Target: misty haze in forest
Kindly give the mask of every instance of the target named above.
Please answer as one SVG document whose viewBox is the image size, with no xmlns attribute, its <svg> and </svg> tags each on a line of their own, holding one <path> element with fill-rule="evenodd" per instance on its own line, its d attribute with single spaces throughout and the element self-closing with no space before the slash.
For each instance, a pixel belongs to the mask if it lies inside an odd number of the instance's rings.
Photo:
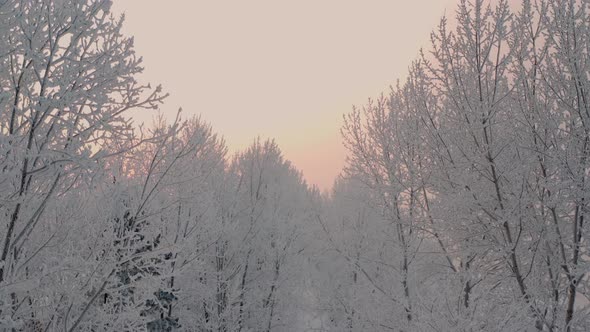
<svg viewBox="0 0 590 332">
<path fill-rule="evenodd" d="M 0 0 L 0 245 L 0 332 L 201 331 L 211 332 L 332 331 L 532 331 L 590 332 L 590 228 L 587 215 L 590 205 L 590 0 L 462 0 L 440 20 L 404 77 L 390 77 L 396 83 L 362 105 L 341 110 L 340 140 L 346 151 L 346 162 L 329 192 L 310 184 L 273 138 L 253 137 L 250 146 L 235 153 L 205 117 L 171 111 L 166 103 L 169 90 L 143 80 L 142 55 L 135 52 L 133 38 L 125 29 L 124 17 L 112 9 L 112 0 Z M 132 115 L 148 112 L 154 120 L 143 124 Z"/>
</svg>

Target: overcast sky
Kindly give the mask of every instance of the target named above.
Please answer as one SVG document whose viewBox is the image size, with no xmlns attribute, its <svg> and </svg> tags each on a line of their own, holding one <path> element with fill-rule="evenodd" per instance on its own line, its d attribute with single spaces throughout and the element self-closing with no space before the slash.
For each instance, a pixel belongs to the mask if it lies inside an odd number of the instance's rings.
<svg viewBox="0 0 590 332">
<path fill-rule="evenodd" d="M 345 153 L 339 132 L 343 114 L 350 111 L 353 105 L 363 105 L 368 98 L 377 96 L 399 79 L 404 79 L 411 61 L 417 57 L 419 48 L 429 46 L 429 35 L 445 12 L 454 16 L 455 0 L 384 0 L 380 1 L 312 0 L 280 1 L 274 0 L 218 1 L 177 0 L 172 1 L 114 0 L 114 12 L 126 14 L 125 32 L 135 37 L 135 48 L 144 59 L 145 70 L 144 79 L 152 83 L 161 83 L 171 95 L 162 111 L 171 118 L 181 106 L 185 115 L 198 114 L 213 125 L 215 131 L 224 136 L 231 152 L 247 147 L 257 136 L 275 139 L 284 153 L 304 174 L 309 183 L 328 190 L 344 165 Z M 142 114 L 135 122 L 151 122 L 152 114 Z"/>
</svg>

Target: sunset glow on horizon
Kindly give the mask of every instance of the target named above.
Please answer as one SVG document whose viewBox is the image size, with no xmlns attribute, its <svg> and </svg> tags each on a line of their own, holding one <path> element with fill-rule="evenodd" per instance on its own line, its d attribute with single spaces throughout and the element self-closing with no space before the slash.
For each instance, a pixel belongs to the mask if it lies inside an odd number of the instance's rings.
<svg viewBox="0 0 590 332">
<path fill-rule="evenodd" d="M 317 185 L 321 190 L 328 190 L 343 167 L 346 153 L 339 134 L 343 114 L 351 111 L 353 105 L 362 106 L 368 99 L 388 90 L 399 79 L 403 80 L 411 63 L 418 55 L 420 48 L 429 49 L 429 35 L 444 14 L 453 16 L 456 0 L 388 1 L 313 1 L 281 2 L 265 1 L 231 2 L 178 1 L 166 6 L 157 1 L 119 0 L 114 2 L 113 13 L 125 13 L 124 31 L 135 38 L 135 49 L 144 60 L 144 80 L 153 84 L 161 83 L 170 96 L 160 110 L 170 119 L 181 106 L 185 117 L 199 114 L 212 125 L 215 132 L 224 137 L 231 153 L 244 149 L 257 137 L 274 138 L 284 154 L 304 175 L 308 183 Z M 133 119 L 137 123 L 149 123 L 155 113 L 144 112 Z"/>
</svg>

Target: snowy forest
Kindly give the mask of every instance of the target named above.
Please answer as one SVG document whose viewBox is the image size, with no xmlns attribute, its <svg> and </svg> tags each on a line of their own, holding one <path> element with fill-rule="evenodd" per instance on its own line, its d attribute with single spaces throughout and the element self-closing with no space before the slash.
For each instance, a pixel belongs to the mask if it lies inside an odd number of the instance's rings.
<svg viewBox="0 0 590 332">
<path fill-rule="evenodd" d="M 464 0 L 437 25 L 404 79 L 364 105 L 343 112 L 342 141 L 347 150 L 346 166 L 329 194 L 307 183 L 273 140 L 254 139 L 248 149 L 230 154 L 223 138 L 202 117 L 156 117 L 153 124 L 138 125 L 129 112 L 166 109 L 166 90 L 141 81 L 142 59 L 134 50 L 133 38 L 122 33 L 124 18 L 111 12 L 111 0 L 0 0 L 0 313 L 0 331 L 208 331 L 213 332 L 300 331 L 590 331 L 590 228 L 587 215 L 590 205 L 590 0 L 521 0 L 516 6 L 504 0 Z"/>
</svg>

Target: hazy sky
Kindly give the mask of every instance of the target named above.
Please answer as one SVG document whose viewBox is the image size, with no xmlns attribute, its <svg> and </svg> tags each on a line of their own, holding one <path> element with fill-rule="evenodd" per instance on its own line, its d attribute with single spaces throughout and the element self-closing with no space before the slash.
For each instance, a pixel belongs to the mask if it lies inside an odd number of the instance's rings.
<svg viewBox="0 0 590 332">
<path fill-rule="evenodd" d="M 350 111 L 353 104 L 360 105 L 384 91 L 398 79 L 404 79 L 411 61 L 417 57 L 420 47 L 428 47 L 430 33 L 445 12 L 454 16 L 456 0 L 375 0 L 219 1 L 176 0 L 172 1 L 114 0 L 114 12 L 126 14 L 125 32 L 135 37 L 135 48 L 144 59 L 145 72 L 144 79 L 152 83 L 161 83 L 171 95 L 161 110 L 171 118 L 181 106 L 185 115 L 201 114 L 226 141 L 232 152 L 248 146 L 257 136 L 275 139 L 284 153 L 304 174 L 308 182 L 329 189 L 344 164 L 345 154 L 339 131 L 343 114 Z M 136 122 L 151 122 L 151 113 L 136 118 Z"/>
</svg>

